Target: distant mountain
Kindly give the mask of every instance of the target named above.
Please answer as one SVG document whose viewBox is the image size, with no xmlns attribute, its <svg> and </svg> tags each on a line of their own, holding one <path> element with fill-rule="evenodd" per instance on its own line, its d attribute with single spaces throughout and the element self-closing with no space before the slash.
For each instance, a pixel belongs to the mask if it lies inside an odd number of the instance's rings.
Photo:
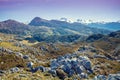
<svg viewBox="0 0 120 80">
<path fill-rule="evenodd" d="M 29 24 L 29 25 L 34 26 L 50 26 L 50 25 L 49 21 L 38 17 L 35 17 Z"/>
<path fill-rule="evenodd" d="M 65 21 L 53 20 L 47 20 L 37 17 L 35 17 L 28 25 L 18 22 L 14 20 L 9 20 L 1 22 L 0 23 L 0 32 L 9 34 L 24 35 L 28 35 L 32 38 L 27 38 L 27 40 L 31 40 L 36 41 L 34 40 L 41 41 L 51 42 L 52 40 L 56 42 L 56 41 L 67 42 L 72 42 L 78 40 L 84 40 L 85 37 L 93 34 L 109 34 L 111 31 L 103 29 L 93 28 L 87 26 L 83 24 L 75 22 L 74 23 L 70 23 Z"/>
<path fill-rule="evenodd" d="M 0 32 L 10 34 L 16 34 L 21 35 L 25 35 L 28 30 L 29 32 L 29 26 L 22 23 L 18 22 L 14 20 L 5 20 L 7 21 L 0 22 Z"/>
<path fill-rule="evenodd" d="M 111 22 L 107 23 L 92 23 L 88 24 L 88 26 L 96 28 L 105 29 L 115 31 L 120 30 L 120 23 L 118 22 Z"/>
<path fill-rule="evenodd" d="M 78 40 L 84 40 L 86 36 L 88 36 L 94 34 L 109 34 L 110 32 L 109 30 L 94 28 L 89 27 L 83 24 L 75 22 L 74 23 L 70 23 L 65 21 L 53 20 L 47 20 L 37 17 L 35 17 L 29 24 L 31 27 L 32 34 L 32 38 L 27 38 L 27 40 L 32 40 L 51 42 L 51 41 L 56 42 L 58 41 L 63 42 L 72 42 Z"/>
<path fill-rule="evenodd" d="M 55 32 L 56 33 L 60 35 L 64 35 L 62 34 L 66 35 L 70 35 L 77 34 L 87 36 L 95 33 L 98 34 L 98 33 L 103 34 L 107 34 L 111 32 L 108 30 L 93 28 L 92 28 L 80 23 L 70 23 L 65 21 L 53 20 L 47 20 L 37 17 L 36 17 L 28 24 L 31 26 L 38 26 L 36 27 L 41 26 L 45 26 L 51 28 L 53 33 Z"/>
</svg>

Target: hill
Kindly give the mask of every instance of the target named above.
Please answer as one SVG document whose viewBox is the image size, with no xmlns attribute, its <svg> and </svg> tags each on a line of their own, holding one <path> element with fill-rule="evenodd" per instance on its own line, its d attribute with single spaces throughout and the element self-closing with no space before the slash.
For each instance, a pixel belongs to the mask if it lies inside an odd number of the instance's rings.
<svg viewBox="0 0 120 80">
<path fill-rule="evenodd" d="M 27 34 L 28 31 L 29 33 L 30 28 L 29 30 L 29 26 L 14 20 L 5 20 L 7 21 L 0 22 L 0 32 L 4 33 L 11 34 L 23 35 Z"/>
</svg>

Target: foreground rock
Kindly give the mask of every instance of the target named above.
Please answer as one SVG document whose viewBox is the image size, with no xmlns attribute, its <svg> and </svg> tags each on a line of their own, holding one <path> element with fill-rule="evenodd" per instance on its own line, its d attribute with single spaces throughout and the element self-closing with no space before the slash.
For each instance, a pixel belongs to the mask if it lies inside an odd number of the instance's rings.
<svg viewBox="0 0 120 80">
<path fill-rule="evenodd" d="M 91 67 L 91 63 L 89 59 L 85 56 L 84 57 L 80 56 L 79 56 L 76 54 L 66 54 L 65 56 L 61 56 L 56 59 L 53 59 L 51 62 L 51 67 L 50 65 L 51 70 L 48 72 L 56 71 L 56 73 L 60 78 L 62 77 L 60 76 L 62 75 L 66 76 L 67 75 L 69 77 L 74 76 L 72 75 L 76 74 L 81 78 L 87 78 L 87 74 L 89 74 L 93 73 L 93 71 Z M 57 74 L 59 74 L 58 71 L 59 68 L 59 73 L 61 71 L 61 75 Z M 63 78 L 65 78 L 64 76 Z"/>
</svg>

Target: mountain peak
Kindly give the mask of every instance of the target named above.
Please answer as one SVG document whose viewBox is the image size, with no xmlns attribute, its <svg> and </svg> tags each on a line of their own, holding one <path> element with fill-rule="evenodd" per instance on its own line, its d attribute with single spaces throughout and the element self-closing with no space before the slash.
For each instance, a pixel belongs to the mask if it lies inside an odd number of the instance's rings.
<svg viewBox="0 0 120 80">
<path fill-rule="evenodd" d="M 29 24 L 29 25 L 36 26 L 41 26 L 43 24 L 48 22 L 48 20 L 40 18 L 41 17 L 35 17 Z"/>
<path fill-rule="evenodd" d="M 36 17 L 32 20 L 41 20 L 43 18 L 37 17 Z"/>
<path fill-rule="evenodd" d="M 43 19 L 39 17 L 35 17 L 32 21 L 48 21 L 45 19 Z"/>
</svg>

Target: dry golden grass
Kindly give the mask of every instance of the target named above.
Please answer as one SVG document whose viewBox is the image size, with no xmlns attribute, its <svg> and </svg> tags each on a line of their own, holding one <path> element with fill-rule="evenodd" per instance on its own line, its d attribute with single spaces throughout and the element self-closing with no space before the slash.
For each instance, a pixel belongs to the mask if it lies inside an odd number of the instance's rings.
<svg viewBox="0 0 120 80">
<path fill-rule="evenodd" d="M 41 60 L 45 60 L 45 61 L 50 59 L 55 58 L 59 56 L 64 55 L 68 53 L 72 53 L 76 51 L 76 49 L 77 51 L 80 46 L 80 44 L 69 44 L 71 45 L 65 44 L 61 44 L 57 43 L 55 44 L 58 49 L 59 50 L 53 50 L 55 49 L 51 46 L 47 46 L 49 45 L 46 43 L 37 43 L 39 44 L 32 46 L 36 48 L 40 51 L 40 53 L 42 53 L 46 55 L 44 56 L 39 56 L 37 55 L 36 57 Z M 42 46 L 43 46 L 48 50 L 46 51 L 41 51 L 40 48 Z"/>
<path fill-rule="evenodd" d="M 99 65 L 100 66 L 99 69 L 101 69 L 97 72 L 94 73 L 100 74 L 104 74 L 105 75 L 118 73 L 119 70 L 120 72 L 120 63 L 116 61 L 112 60 L 103 59 L 101 58 L 95 58 L 97 59 L 92 60 L 94 59 L 90 60 L 92 61 L 94 65 Z"/>
<path fill-rule="evenodd" d="M 18 57 L 13 54 L 0 54 L 0 70 L 5 70 L 9 69 L 13 67 L 17 67 L 15 66 L 20 67 L 25 67 L 26 65 L 25 61 L 21 58 Z"/>
<path fill-rule="evenodd" d="M 120 43 L 120 39 L 118 38 L 109 38 L 108 41 L 103 40 L 99 40 L 93 43 L 95 47 L 99 48 L 105 51 L 106 52 L 110 52 L 114 50 Z"/>
<path fill-rule="evenodd" d="M 14 46 L 14 44 L 10 42 L 0 42 L 0 46 L 5 48 L 18 51 L 22 49 L 20 47 Z"/>
</svg>

